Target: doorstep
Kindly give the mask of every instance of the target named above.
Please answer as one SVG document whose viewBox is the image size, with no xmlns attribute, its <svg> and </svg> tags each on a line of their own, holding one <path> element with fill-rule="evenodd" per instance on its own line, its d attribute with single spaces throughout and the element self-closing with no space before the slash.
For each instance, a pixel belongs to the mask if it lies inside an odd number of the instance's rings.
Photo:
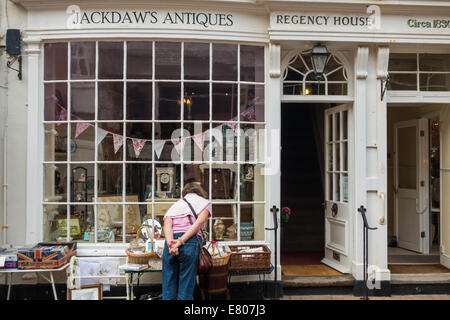
<svg viewBox="0 0 450 320">
<path fill-rule="evenodd" d="M 442 273 L 440 274 L 391 274 L 391 285 L 404 284 L 450 284 L 450 273 Z"/>
<path fill-rule="evenodd" d="M 352 287 L 355 280 L 353 276 L 346 274 L 347 275 L 327 276 L 282 276 L 282 282 L 283 288 L 291 288 L 314 287 Z"/>
</svg>

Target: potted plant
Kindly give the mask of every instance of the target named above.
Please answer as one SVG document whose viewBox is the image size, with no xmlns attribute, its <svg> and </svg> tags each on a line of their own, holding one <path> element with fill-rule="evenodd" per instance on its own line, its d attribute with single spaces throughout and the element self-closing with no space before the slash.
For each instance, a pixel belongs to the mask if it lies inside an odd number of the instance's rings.
<svg viewBox="0 0 450 320">
<path fill-rule="evenodd" d="M 283 207 L 281 211 L 281 225 L 283 226 L 287 224 L 291 215 L 291 211 L 289 207 Z"/>
</svg>

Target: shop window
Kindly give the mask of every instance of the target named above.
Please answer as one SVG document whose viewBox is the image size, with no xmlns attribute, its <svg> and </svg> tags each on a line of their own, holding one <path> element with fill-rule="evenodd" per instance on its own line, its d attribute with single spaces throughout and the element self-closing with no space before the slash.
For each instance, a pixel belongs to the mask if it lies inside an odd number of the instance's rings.
<svg viewBox="0 0 450 320">
<path fill-rule="evenodd" d="M 180 199 L 183 186 L 191 181 L 197 183 L 205 189 L 212 204 L 212 216 L 206 225 L 210 239 L 219 241 L 264 240 L 265 190 L 263 171 L 265 136 L 265 46 L 217 43 L 146 41 L 79 41 L 74 42 L 47 43 L 44 47 L 44 117 L 42 125 L 44 143 L 43 178 L 44 187 L 43 202 L 43 240 L 50 241 L 76 240 L 83 243 L 127 243 L 134 239 L 136 231 L 145 219 L 153 218 L 161 222 L 164 215 L 172 204 Z"/>
<path fill-rule="evenodd" d="M 335 55 L 331 54 L 328 59 L 322 80 L 317 80 L 315 76 L 313 67 L 311 62 L 310 51 L 305 51 L 294 56 L 289 62 L 283 73 L 283 95 L 299 95 L 303 96 L 308 95 L 348 95 L 348 80 L 347 73 L 345 68 Z"/>
<path fill-rule="evenodd" d="M 389 63 L 389 71 L 390 79 L 388 85 L 388 89 L 394 91 L 450 91 L 450 54 L 399 53 L 391 53 Z"/>
</svg>

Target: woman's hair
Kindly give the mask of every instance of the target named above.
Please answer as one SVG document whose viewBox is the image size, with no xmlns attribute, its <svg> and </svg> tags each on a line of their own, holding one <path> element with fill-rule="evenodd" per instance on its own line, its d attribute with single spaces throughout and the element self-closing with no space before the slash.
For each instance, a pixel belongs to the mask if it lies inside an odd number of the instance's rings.
<svg viewBox="0 0 450 320">
<path fill-rule="evenodd" d="M 208 198 L 208 196 L 206 192 L 198 183 L 194 182 L 190 182 L 185 185 L 182 191 L 182 197 L 184 197 L 188 194 L 190 193 L 194 193 L 204 198 Z"/>
</svg>

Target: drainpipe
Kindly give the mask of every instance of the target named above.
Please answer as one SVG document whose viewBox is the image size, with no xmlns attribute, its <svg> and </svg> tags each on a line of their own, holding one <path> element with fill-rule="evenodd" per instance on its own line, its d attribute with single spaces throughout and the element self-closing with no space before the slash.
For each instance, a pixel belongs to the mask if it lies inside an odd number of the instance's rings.
<svg viewBox="0 0 450 320">
<path fill-rule="evenodd" d="M 5 94 L 4 95 L 4 123 L 3 130 L 4 134 L 3 139 L 3 182 L 2 186 L 3 190 L 3 221 L 2 228 L 3 240 L 3 244 L 7 244 L 7 230 L 8 226 L 7 221 L 7 190 L 8 186 L 7 181 L 7 148 L 8 126 L 8 71 L 9 70 L 5 69 L 3 82 L 0 88 L 4 89 Z M 3 1 L 4 5 L 3 10 L 5 25 L 5 30 L 7 30 L 9 25 L 7 10 L 8 1 Z M 1 39 L 4 39 L 5 35 L 1 35 Z M 6 51 L 2 53 L 6 56 Z"/>
</svg>

